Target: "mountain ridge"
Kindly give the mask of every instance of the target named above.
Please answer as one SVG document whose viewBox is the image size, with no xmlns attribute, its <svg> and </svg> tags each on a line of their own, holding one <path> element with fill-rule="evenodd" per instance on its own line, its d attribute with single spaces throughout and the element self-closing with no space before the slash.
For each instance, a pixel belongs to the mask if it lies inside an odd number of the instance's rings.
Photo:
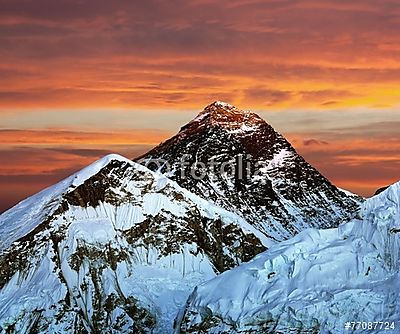
<svg viewBox="0 0 400 334">
<path fill-rule="evenodd" d="M 171 334 L 174 319 L 195 286 L 252 259 L 261 252 L 309 227 L 330 227 L 357 215 L 360 199 L 336 188 L 303 159 L 285 139 L 257 115 L 221 102 L 215 102 L 182 128 L 179 134 L 157 147 L 147 156 L 160 165 L 152 168 L 114 154 L 108 155 L 69 177 L 20 203 L 0 216 L 0 328 L 11 333 L 98 333 L 108 327 L 111 333 L 144 333 Z M 217 168 L 226 168 L 220 174 L 207 165 L 214 158 Z M 240 157 L 244 158 L 244 176 L 237 172 Z M 179 164 L 184 155 L 189 158 L 189 165 Z M 169 165 L 170 170 L 162 170 Z"/>
<path fill-rule="evenodd" d="M 173 317 L 195 284 L 248 260 L 267 247 L 269 241 L 242 218 L 192 194 L 161 174 L 152 172 L 146 168 L 118 155 L 109 155 L 70 177 L 23 202 L 0 217 L 0 230 L 5 238 L 0 254 L 0 328 L 14 332 L 56 333 L 60 331 L 97 333 L 100 328 L 109 327 L 118 332 L 148 333 L 156 328 L 158 333 L 170 333 Z M 8 238 L 6 232 L 11 227 L 20 232 Z M 173 294 L 175 302 L 169 299 Z"/>
</svg>

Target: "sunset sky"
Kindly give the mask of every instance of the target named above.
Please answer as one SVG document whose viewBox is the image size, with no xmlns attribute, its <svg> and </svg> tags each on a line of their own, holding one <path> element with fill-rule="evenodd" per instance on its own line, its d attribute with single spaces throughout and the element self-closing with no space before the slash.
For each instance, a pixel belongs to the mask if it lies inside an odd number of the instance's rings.
<svg viewBox="0 0 400 334">
<path fill-rule="evenodd" d="M 286 137 L 302 155 L 336 185 L 366 196 L 370 195 L 378 188 L 400 179 L 400 0 L 326 1 L 320 0 L 168 1 L 0 0 L 0 212 L 41 189 L 58 181 L 103 155 L 113 151 L 132 158 L 174 134 L 206 105 L 218 99 L 256 112 Z"/>
</svg>

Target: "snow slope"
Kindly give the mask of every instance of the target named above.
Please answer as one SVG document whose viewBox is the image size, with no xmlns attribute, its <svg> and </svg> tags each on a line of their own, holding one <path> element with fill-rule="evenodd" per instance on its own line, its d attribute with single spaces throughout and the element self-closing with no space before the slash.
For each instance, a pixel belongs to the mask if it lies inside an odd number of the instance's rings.
<svg viewBox="0 0 400 334">
<path fill-rule="evenodd" d="M 345 329 L 345 323 L 355 321 L 373 322 L 385 321 L 394 322 L 395 329 L 355 330 L 354 333 L 400 333 L 400 279 L 399 275 L 400 239 L 400 181 L 380 194 L 365 201 L 362 207 L 361 220 L 354 220 L 333 229 L 325 230 L 310 229 L 302 232 L 293 238 L 273 246 L 267 251 L 258 255 L 251 261 L 224 273 L 212 280 L 197 287 L 188 300 L 187 306 L 178 319 L 178 328 L 185 333 L 346 333 L 354 332 Z"/>
<path fill-rule="evenodd" d="M 82 170 L 58 183 L 22 201 L 12 208 L 0 215 L 0 250 L 6 248 L 14 241 L 20 238 L 30 232 L 58 207 L 62 200 L 61 195 L 69 189 L 81 184 L 91 176 L 96 174 L 112 160 L 119 160 L 131 163 L 128 159 L 116 154 L 110 154 L 88 166 Z"/>
<path fill-rule="evenodd" d="M 174 182 L 161 175 L 118 155 L 109 155 L 63 181 L 22 202 L 0 216 L 0 333 L 97 333 L 108 327 L 111 333 L 171 333 L 173 320 L 178 309 L 182 307 L 193 287 L 223 271 L 250 259 L 269 245 L 267 238 L 235 213 L 228 212 L 180 187 Z"/>
</svg>

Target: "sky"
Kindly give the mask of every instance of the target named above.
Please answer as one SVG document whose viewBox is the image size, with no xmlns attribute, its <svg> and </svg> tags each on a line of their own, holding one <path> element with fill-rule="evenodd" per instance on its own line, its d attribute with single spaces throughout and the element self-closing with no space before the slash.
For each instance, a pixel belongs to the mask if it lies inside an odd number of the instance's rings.
<svg viewBox="0 0 400 334">
<path fill-rule="evenodd" d="M 378 188 L 399 180 L 400 160 L 400 2 L 396 0 L 329 1 L 319 0 L 195 0 L 191 1 L 73 0 L 0 0 L 0 213 L 24 198 L 58 181 L 107 153 L 114 152 L 133 158 L 173 135 L 207 105 L 216 100 L 222 100 L 243 109 L 255 111 L 287 138 L 300 153 L 336 185 L 364 196 L 370 196 Z"/>
</svg>

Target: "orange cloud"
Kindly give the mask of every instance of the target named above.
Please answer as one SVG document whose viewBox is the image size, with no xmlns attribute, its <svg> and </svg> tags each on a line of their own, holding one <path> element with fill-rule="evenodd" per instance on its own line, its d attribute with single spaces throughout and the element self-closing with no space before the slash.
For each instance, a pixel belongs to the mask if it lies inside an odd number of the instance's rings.
<svg viewBox="0 0 400 334">
<path fill-rule="evenodd" d="M 326 139 L 321 132 L 318 139 L 313 138 L 305 139 L 305 134 L 289 134 L 289 138 L 293 142 L 296 149 L 303 156 L 337 186 L 347 189 L 364 196 L 370 196 L 379 188 L 385 185 L 391 184 L 400 180 L 400 161 L 399 157 L 400 147 L 400 141 L 396 138 L 392 138 L 389 132 L 387 137 L 378 139 L 367 135 L 363 138 L 357 138 L 339 137 Z"/>
<path fill-rule="evenodd" d="M 21 108 L 60 107 L 181 108 L 195 108 L 216 99 L 224 99 L 253 108 L 312 107 L 322 108 L 385 105 L 394 106 L 399 104 L 398 88 L 400 75 L 399 43 L 400 9 L 396 2 L 385 0 L 377 3 L 361 1 L 313 1 L 309 0 L 287 1 L 180 1 L 176 4 L 148 1 L 139 3 L 128 1 L 111 2 L 103 0 L 81 2 L 60 0 L 56 7 L 51 0 L 40 0 L 34 4 L 17 0 L 3 2 L 0 17 L 0 109 Z"/>
<path fill-rule="evenodd" d="M 127 132 L 120 131 L 116 132 L 89 132 L 66 130 L 59 130 L 55 129 L 49 130 L 32 130 L 0 129 L 0 141 L 1 145 L 30 145 L 34 144 L 47 145 L 87 145 L 94 144 L 99 147 L 102 145 L 112 146 L 110 145 L 123 145 L 156 144 L 169 136 L 169 132 L 161 130 L 145 130 L 147 129 L 134 130 Z"/>
<path fill-rule="evenodd" d="M 14 205 L 19 201 L 45 188 L 58 182 L 103 156 L 110 153 L 119 153 L 129 158 L 133 158 L 140 155 L 149 150 L 153 146 L 149 145 L 128 144 L 130 145 L 115 145 L 89 144 L 81 143 L 75 146 L 67 145 L 61 145 L 61 142 L 58 146 L 46 145 L 16 146 L 0 145 L 0 213 Z"/>
</svg>

